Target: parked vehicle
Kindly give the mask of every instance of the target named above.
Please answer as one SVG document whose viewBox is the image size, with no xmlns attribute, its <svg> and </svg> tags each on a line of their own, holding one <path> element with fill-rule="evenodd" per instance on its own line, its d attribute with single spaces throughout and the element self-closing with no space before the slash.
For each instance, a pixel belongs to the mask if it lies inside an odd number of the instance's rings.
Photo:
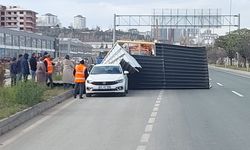
<svg viewBox="0 0 250 150">
<path fill-rule="evenodd" d="M 120 65 L 110 64 L 98 64 L 93 67 L 86 81 L 86 97 L 88 97 L 92 95 L 92 94 L 105 93 L 118 93 L 122 95 L 123 96 L 125 96 L 128 91 L 128 81 L 127 74 L 130 72 L 126 71 L 123 72 L 123 71 Z"/>
</svg>

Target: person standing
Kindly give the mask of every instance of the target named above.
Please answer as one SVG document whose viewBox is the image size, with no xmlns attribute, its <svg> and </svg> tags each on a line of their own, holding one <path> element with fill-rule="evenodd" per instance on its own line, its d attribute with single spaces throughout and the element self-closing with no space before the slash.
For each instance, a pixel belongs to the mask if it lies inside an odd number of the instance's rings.
<svg viewBox="0 0 250 150">
<path fill-rule="evenodd" d="M 12 61 L 10 65 L 10 72 L 11 82 L 11 86 L 12 86 L 16 85 L 17 75 L 17 62 L 15 56 L 14 58 L 13 56 Z"/>
<path fill-rule="evenodd" d="M 73 74 L 75 78 L 74 80 L 75 84 L 74 98 L 76 98 L 78 93 L 79 93 L 79 98 L 82 99 L 83 99 L 83 91 L 85 94 L 84 90 L 85 92 L 85 81 L 88 76 L 88 73 L 87 68 L 84 64 L 84 60 L 81 60 L 79 64 L 75 66 L 73 73 Z"/>
<path fill-rule="evenodd" d="M 37 66 L 37 62 L 36 55 L 37 54 L 33 53 L 29 61 L 30 65 L 31 72 L 32 80 L 35 81 Z"/>
<path fill-rule="evenodd" d="M 53 65 L 54 65 L 52 61 L 51 56 L 48 54 L 45 56 L 44 63 L 46 67 L 46 83 L 47 83 L 49 79 L 49 85 L 52 89 L 53 87 L 53 81 L 52 77 L 53 71 Z"/>
<path fill-rule="evenodd" d="M 20 81 L 22 80 L 22 74 L 21 63 L 23 55 L 21 54 L 18 55 L 17 66 L 17 80 Z"/>
<path fill-rule="evenodd" d="M 63 61 L 63 76 L 62 76 L 64 87 L 65 89 L 70 87 L 70 85 L 72 85 L 74 81 L 74 77 L 72 73 L 74 69 L 74 65 L 72 61 L 70 61 L 70 59 L 69 55 L 66 55 L 64 60 Z"/>
<path fill-rule="evenodd" d="M 36 76 L 37 74 L 37 82 L 41 84 L 44 84 L 45 86 L 46 82 L 46 67 L 43 61 L 44 60 L 43 57 L 40 57 L 38 62 L 37 65 Z"/>
<path fill-rule="evenodd" d="M 30 73 L 29 65 L 28 60 L 29 55 L 26 53 L 25 53 L 22 59 L 21 64 L 21 69 L 23 77 L 24 82 L 26 82 L 28 80 L 28 76 Z"/>
</svg>

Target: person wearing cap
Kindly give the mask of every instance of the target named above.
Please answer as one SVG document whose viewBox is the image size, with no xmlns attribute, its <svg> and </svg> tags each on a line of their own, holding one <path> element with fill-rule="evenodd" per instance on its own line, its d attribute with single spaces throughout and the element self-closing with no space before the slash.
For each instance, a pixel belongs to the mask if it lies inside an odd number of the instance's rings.
<svg viewBox="0 0 250 150">
<path fill-rule="evenodd" d="M 78 93 L 79 93 L 79 98 L 82 99 L 83 99 L 83 96 L 82 96 L 85 90 L 85 81 L 88 76 L 88 73 L 87 68 L 84 63 L 84 60 L 81 60 L 79 64 L 75 66 L 73 73 L 74 77 L 75 77 L 74 81 L 75 83 L 75 87 L 74 98 L 76 98 Z"/>
<path fill-rule="evenodd" d="M 17 62 L 15 57 L 13 57 L 10 65 L 10 72 L 11 82 L 11 86 L 17 85 L 16 84 L 17 74 Z"/>
<path fill-rule="evenodd" d="M 17 66 L 17 80 L 20 81 L 22 80 L 22 72 L 21 63 L 23 55 L 21 54 L 18 55 Z"/>
<path fill-rule="evenodd" d="M 53 87 L 53 81 L 52 77 L 53 71 L 53 67 L 54 63 L 53 63 L 50 55 L 48 54 L 47 54 L 44 60 L 44 62 L 46 69 L 46 83 L 47 83 L 49 79 L 49 84 L 52 89 Z"/>
</svg>

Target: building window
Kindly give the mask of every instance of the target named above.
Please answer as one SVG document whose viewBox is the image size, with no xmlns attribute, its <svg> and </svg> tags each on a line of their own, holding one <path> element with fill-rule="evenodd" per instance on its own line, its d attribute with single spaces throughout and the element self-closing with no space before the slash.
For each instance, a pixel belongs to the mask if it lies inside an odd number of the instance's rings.
<svg viewBox="0 0 250 150">
<path fill-rule="evenodd" d="M 25 22 L 20 22 L 20 25 L 23 25 L 24 23 Z"/>
<path fill-rule="evenodd" d="M 22 27 L 20 27 L 20 30 L 24 30 L 24 28 Z"/>
<path fill-rule="evenodd" d="M 5 23 L 3 22 L 1 22 L 1 26 L 5 26 Z"/>
<path fill-rule="evenodd" d="M 0 45 L 4 45 L 4 33 L 0 33 Z"/>
<path fill-rule="evenodd" d="M 37 48 L 37 40 L 34 38 L 32 38 L 32 46 L 33 48 Z"/>
<path fill-rule="evenodd" d="M 26 47 L 25 46 L 25 37 L 24 36 L 20 36 L 20 46 Z"/>
<path fill-rule="evenodd" d="M 10 21 L 9 23 L 8 21 L 8 25 L 11 25 Z"/>
<path fill-rule="evenodd" d="M 9 15 L 11 15 L 11 12 L 8 12 Z"/>
<path fill-rule="evenodd" d="M 6 45 L 12 45 L 12 36 L 10 34 L 6 34 L 5 39 L 6 41 Z"/>
<path fill-rule="evenodd" d="M 1 12 L 1 15 L 5 15 L 5 12 Z"/>
<path fill-rule="evenodd" d="M 26 47 L 31 47 L 31 38 L 30 37 L 26 37 Z"/>
<path fill-rule="evenodd" d="M 46 48 L 46 40 L 42 40 L 42 48 Z"/>
<path fill-rule="evenodd" d="M 20 17 L 20 19 L 24 19 L 24 17 Z"/>
<path fill-rule="evenodd" d="M 17 18 L 18 17 L 14 17 L 15 21 Z"/>
<path fill-rule="evenodd" d="M 14 14 L 17 14 L 17 12 L 14 12 Z"/>
<path fill-rule="evenodd" d="M 20 14 L 23 14 L 23 11 L 20 11 Z"/>
<path fill-rule="evenodd" d="M 39 38 L 37 41 L 37 48 L 41 48 L 41 40 Z"/>
<path fill-rule="evenodd" d="M 13 45 L 15 46 L 19 46 L 19 39 L 17 35 L 13 35 Z"/>
<path fill-rule="evenodd" d="M 5 19 L 5 17 L 1 17 L 1 20 L 4 21 Z"/>
</svg>

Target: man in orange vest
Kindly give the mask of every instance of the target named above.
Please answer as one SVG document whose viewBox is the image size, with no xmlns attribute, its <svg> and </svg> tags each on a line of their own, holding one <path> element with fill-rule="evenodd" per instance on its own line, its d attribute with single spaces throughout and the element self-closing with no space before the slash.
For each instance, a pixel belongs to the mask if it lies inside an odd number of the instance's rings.
<svg viewBox="0 0 250 150">
<path fill-rule="evenodd" d="M 52 89 L 53 87 L 53 78 L 52 80 L 53 67 L 54 63 L 52 62 L 51 57 L 48 53 L 45 57 L 44 62 L 44 63 L 46 67 L 46 84 L 49 79 L 49 84 L 51 87 Z"/>
<path fill-rule="evenodd" d="M 88 73 L 87 68 L 84 64 L 84 60 L 81 60 L 79 64 L 75 66 L 73 73 L 73 74 L 75 78 L 74 80 L 75 84 L 75 88 L 74 97 L 75 99 L 78 93 L 81 95 L 79 96 L 81 100 L 82 98 L 83 100 L 82 94 L 83 96 L 83 91 L 85 94 L 84 90 L 85 92 L 85 81 L 88 76 Z"/>
</svg>

